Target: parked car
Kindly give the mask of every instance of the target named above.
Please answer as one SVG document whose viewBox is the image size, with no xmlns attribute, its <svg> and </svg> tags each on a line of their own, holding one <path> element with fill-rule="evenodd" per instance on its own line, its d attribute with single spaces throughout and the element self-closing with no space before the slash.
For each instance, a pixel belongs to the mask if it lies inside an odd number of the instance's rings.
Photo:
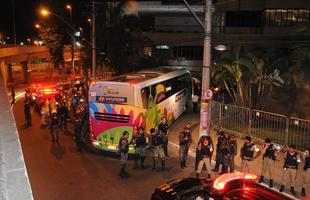
<svg viewBox="0 0 310 200">
<path fill-rule="evenodd" d="M 247 199 L 256 200 L 292 200 L 292 198 L 269 188 L 261 185 L 256 182 L 257 176 L 253 174 L 243 173 L 238 172 L 236 173 L 231 173 L 225 174 L 219 177 L 214 181 L 210 179 L 198 178 L 188 178 L 170 181 L 156 188 L 151 198 L 153 200 L 238 200 L 249 200 Z"/>
</svg>

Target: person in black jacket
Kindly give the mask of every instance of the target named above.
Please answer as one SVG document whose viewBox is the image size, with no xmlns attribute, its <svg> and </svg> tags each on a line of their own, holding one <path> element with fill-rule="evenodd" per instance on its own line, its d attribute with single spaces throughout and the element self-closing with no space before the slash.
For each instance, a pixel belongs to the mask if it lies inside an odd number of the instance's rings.
<svg viewBox="0 0 310 200">
<path fill-rule="evenodd" d="M 59 109 L 60 119 L 61 123 L 60 121 L 61 126 L 65 127 L 64 128 L 65 133 L 67 130 L 67 124 L 68 114 L 69 112 L 67 107 L 65 103 L 63 102 L 60 107 Z"/>
<path fill-rule="evenodd" d="M 191 143 L 192 143 L 192 138 L 190 126 L 191 125 L 187 124 L 184 129 L 185 130 L 181 132 L 179 136 L 179 140 L 180 152 L 179 151 L 180 159 L 180 166 L 182 169 L 186 167 L 186 163 L 188 155 L 189 148 Z"/>
<path fill-rule="evenodd" d="M 213 152 L 213 146 L 212 141 L 210 136 L 201 136 L 203 137 L 202 141 L 204 142 L 198 144 L 199 157 L 199 161 L 196 173 L 196 175 L 198 178 L 200 174 L 204 165 L 206 165 L 207 171 L 207 176 L 209 180 L 211 177 L 211 160 Z"/>
<path fill-rule="evenodd" d="M 167 119 L 164 115 L 161 119 L 161 123 L 158 126 L 158 130 L 162 136 L 164 144 L 163 143 L 164 153 L 166 155 L 164 156 L 169 157 L 168 152 L 168 141 L 169 143 L 168 136 L 168 128 Z"/>
<path fill-rule="evenodd" d="M 52 110 L 52 114 L 51 114 L 49 126 L 50 132 L 52 136 L 52 141 L 54 144 L 55 140 L 58 145 L 59 143 L 59 133 L 60 121 L 58 113 L 57 114 L 56 110 Z"/>
<path fill-rule="evenodd" d="M 81 112 L 82 111 L 78 110 L 77 109 L 76 116 L 74 123 L 74 139 L 76 143 L 77 147 L 77 151 L 82 152 L 82 128 L 83 124 Z"/>
<path fill-rule="evenodd" d="M 30 105 L 28 100 L 26 100 L 24 106 L 24 113 L 26 121 L 26 127 L 28 127 L 32 125 L 32 121 L 30 109 Z"/>
<path fill-rule="evenodd" d="M 225 134 L 223 130 L 219 130 L 218 133 L 218 138 L 216 148 L 216 157 L 215 162 L 216 160 L 215 168 L 212 170 L 218 172 L 219 170 L 220 165 L 223 165 L 223 156 L 224 158 L 223 152 L 224 148 L 227 148 L 226 139 L 226 138 Z"/>
<path fill-rule="evenodd" d="M 137 135 L 134 140 L 135 148 L 135 165 L 134 169 L 137 169 L 138 165 L 138 161 L 141 160 L 141 168 L 145 170 L 144 161 L 146 157 L 146 150 L 147 142 L 145 134 L 144 129 L 143 127 L 139 127 L 138 132 L 137 130 Z"/>
</svg>

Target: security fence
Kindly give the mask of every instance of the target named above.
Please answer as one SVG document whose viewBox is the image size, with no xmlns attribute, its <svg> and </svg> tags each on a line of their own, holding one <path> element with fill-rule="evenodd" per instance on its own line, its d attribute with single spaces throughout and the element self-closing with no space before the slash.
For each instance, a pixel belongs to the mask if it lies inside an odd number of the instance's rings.
<svg viewBox="0 0 310 200">
<path fill-rule="evenodd" d="M 250 135 L 256 138 L 263 139 L 268 137 L 272 139 L 276 143 L 282 145 L 295 144 L 299 150 L 304 150 L 310 147 L 310 121 L 302 119 L 296 118 L 290 118 L 283 115 L 278 114 L 259 110 L 253 110 L 251 109 L 233 105 L 218 103 L 220 102 L 213 101 L 212 104 L 211 115 L 212 113 L 212 126 L 220 127 L 230 132 L 245 135 Z"/>
</svg>

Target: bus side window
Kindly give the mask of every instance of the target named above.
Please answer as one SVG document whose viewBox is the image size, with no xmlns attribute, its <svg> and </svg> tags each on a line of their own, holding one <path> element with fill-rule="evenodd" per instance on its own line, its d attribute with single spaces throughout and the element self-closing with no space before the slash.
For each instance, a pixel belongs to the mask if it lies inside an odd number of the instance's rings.
<svg viewBox="0 0 310 200">
<path fill-rule="evenodd" d="M 143 106 L 143 108 L 147 109 L 149 105 L 148 104 L 150 96 L 149 96 L 150 94 L 149 87 L 144 87 L 146 88 L 142 88 L 141 91 L 141 95 Z"/>
<path fill-rule="evenodd" d="M 165 87 L 163 83 L 160 83 L 156 85 L 154 89 L 155 89 L 155 94 L 154 99 L 156 96 L 156 102 L 157 104 L 161 102 L 166 99 L 165 91 Z"/>
</svg>

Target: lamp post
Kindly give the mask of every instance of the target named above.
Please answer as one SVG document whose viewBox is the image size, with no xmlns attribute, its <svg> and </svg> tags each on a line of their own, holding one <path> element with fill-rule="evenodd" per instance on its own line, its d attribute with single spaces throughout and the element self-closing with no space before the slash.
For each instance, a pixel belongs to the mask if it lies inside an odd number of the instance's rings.
<svg viewBox="0 0 310 200">
<path fill-rule="evenodd" d="M 48 15 L 52 15 L 56 17 L 62 22 L 70 28 L 73 33 L 72 35 L 75 35 L 73 34 L 79 31 L 77 30 L 65 20 L 60 16 L 57 14 L 50 11 L 46 9 L 41 9 L 40 12 L 41 15 L 45 17 L 50 16 Z M 82 40 L 86 42 L 88 45 L 93 46 L 93 43 L 90 42 L 82 36 L 81 35 Z M 94 63 L 94 60 L 93 61 Z"/>
<path fill-rule="evenodd" d="M 75 74 L 75 70 L 74 55 L 74 46 L 75 42 L 74 40 L 74 36 L 70 37 L 72 38 L 71 41 L 71 56 L 72 72 L 74 76 Z M 73 24 L 72 13 L 72 6 L 69 4 L 67 4 L 66 7 L 66 9 L 68 9 L 70 13 L 70 18 L 71 24 Z"/>
</svg>

